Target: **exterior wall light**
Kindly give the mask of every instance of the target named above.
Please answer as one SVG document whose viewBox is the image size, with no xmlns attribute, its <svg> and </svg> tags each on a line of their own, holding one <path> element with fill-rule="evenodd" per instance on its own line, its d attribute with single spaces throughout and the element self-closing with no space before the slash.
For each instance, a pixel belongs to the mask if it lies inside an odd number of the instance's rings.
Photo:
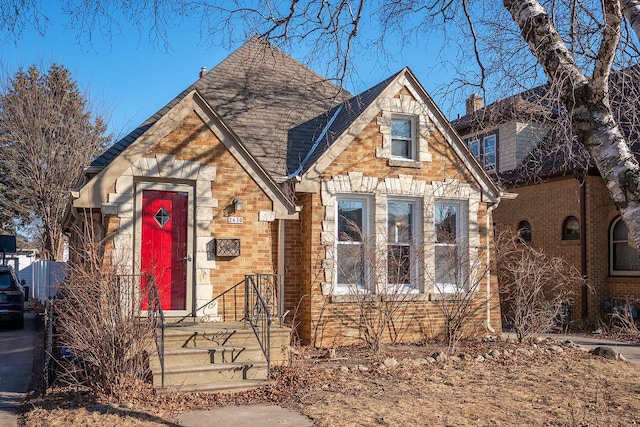
<svg viewBox="0 0 640 427">
<path fill-rule="evenodd" d="M 243 203 L 241 199 L 239 198 L 234 198 L 233 201 L 233 203 L 235 211 L 241 211 L 243 207 Z"/>
</svg>

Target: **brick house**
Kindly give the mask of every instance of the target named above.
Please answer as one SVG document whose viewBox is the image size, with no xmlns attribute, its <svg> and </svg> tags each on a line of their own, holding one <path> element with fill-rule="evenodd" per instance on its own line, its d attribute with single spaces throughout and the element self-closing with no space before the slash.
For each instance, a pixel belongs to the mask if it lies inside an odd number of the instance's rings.
<svg viewBox="0 0 640 427">
<path fill-rule="evenodd" d="M 497 286 L 489 268 L 493 232 L 491 212 L 499 202 L 499 191 L 408 68 L 354 97 L 259 38 L 251 39 L 111 148 L 88 166 L 84 183 L 73 195 L 74 230 L 92 230 L 95 241 L 105 240 L 104 261 L 132 274 L 153 273 L 161 289 L 165 316 L 184 316 L 207 320 L 220 320 L 226 309 L 210 300 L 244 280 L 246 274 L 279 274 L 278 313 L 295 325 L 301 341 L 321 346 L 351 342 L 361 337 L 352 313 L 363 300 L 380 301 L 391 290 L 404 306 L 394 323 L 396 340 L 414 340 L 441 335 L 445 318 L 436 305 L 462 292 L 475 303 L 474 324 L 483 333 L 500 327 L 499 305 L 494 295 Z M 79 254 L 87 233 L 75 233 L 70 241 Z M 382 261 L 367 262 L 377 254 Z"/>
<path fill-rule="evenodd" d="M 547 96 L 544 85 L 484 107 L 476 95 L 468 99 L 466 115 L 453 122 L 454 127 L 479 160 L 502 186 L 517 197 L 503 200 L 493 216 L 497 228 L 502 226 L 524 231 L 523 236 L 532 246 L 544 249 L 547 255 L 563 258 L 577 269 L 586 284 L 575 290 L 571 311 L 572 323 L 596 327 L 599 320 L 607 321 L 607 314 L 628 302 L 636 306 L 640 297 L 640 261 L 633 243 L 628 239 L 626 227 L 610 199 L 608 190 L 585 150 L 575 142 L 562 145 L 557 141 L 567 141 L 566 127 L 550 116 L 553 109 L 544 103 Z M 612 83 L 613 99 L 625 99 L 615 92 L 629 84 L 629 74 L 614 74 Z M 622 107 L 617 118 L 628 133 L 629 127 Z"/>
</svg>

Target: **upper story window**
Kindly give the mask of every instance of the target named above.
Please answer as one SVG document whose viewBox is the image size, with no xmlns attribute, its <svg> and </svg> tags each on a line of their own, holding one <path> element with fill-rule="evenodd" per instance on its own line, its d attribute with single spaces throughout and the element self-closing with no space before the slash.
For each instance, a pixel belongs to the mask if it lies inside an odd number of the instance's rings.
<svg viewBox="0 0 640 427">
<path fill-rule="evenodd" d="M 527 243 L 531 243 L 532 239 L 532 232 L 531 225 L 528 221 L 524 220 L 523 219 L 518 225 L 517 229 L 518 235 L 521 241 Z"/>
<path fill-rule="evenodd" d="M 610 230 L 610 275 L 640 275 L 640 259 L 637 247 L 631 239 L 626 225 L 620 216 L 613 221 Z"/>
<path fill-rule="evenodd" d="M 564 221 L 562 227 L 562 240 L 580 240 L 580 224 L 578 220 L 575 216 L 568 216 Z"/>
<path fill-rule="evenodd" d="M 464 203 L 456 201 L 438 201 L 435 205 L 434 215 L 435 219 L 435 265 L 434 292 L 439 293 L 454 293 L 467 290 L 463 260 L 461 256 L 463 252 L 465 232 L 467 225 L 463 207 Z"/>
<path fill-rule="evenodd" d="M 369 206 L 369 199 L 353 197 L 340 199 L 337 202 L 337 215 L 335 263 L 336 269 L 336 287 L 337 293 L 355 293 L 365 291 L 365 266 L 364 262 L 366 238 L 368 234 L 369 224 L 368 214 Z"/>
<path fill-rule="evenodd" d="M 497 130 L 492 132 L 493 133 L 482 134 L 466 140 L 470 150 L 472 153 L 485 168 L 488 171 L 497 171 L 497 156 L 498 134 Z"/>
<path fill-rule="evenodd" d="M 482 158 L 485 169 L 490 170 L 496 170 L 496 135 L 492 134 L 484 137 L 483 144 L 483 156 Z"/>
<path fill-rule="evenodd" d="M 395 158 L 414 160 L 416 159 L 415 137 L 414 120 L 410 117 L 395 117 L 391 119 L 391 156 Z"/>
<path fill-rule="evenodd" d="M 418 292 L 418 287 L 416 278 L 417 272 L 417 261 L 415 240 L 417 233 L 416 217 L 418 216 L 416 203 L 412 201 L 399 201 L 389 201 L 387 207 L 387 283 L 391 292 Z"/>
</svg>

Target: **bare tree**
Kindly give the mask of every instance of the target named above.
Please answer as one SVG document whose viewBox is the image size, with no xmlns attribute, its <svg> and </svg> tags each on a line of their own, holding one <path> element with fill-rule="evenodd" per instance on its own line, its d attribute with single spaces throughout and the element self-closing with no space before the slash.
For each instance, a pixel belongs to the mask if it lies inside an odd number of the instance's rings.
<svg viewBox="0 0 640 427">
<path fill-rule="evenodd" d="M 66 210 L 70 191 L 76 185 L 82 171 L 96 153 L 103 149 L 109 139 L 104 136 L 106 127 L 100 117 L 94 118 L 88 110 L 87 101 L 80 92 L 67 69 L 54 63 L 47 72 L 43 72 L 33 65 L 26 70 L 21 69 L 12 77 L 3 82 L 0 94 L 0 162 L 3 175 L 0 188 L 3 192 L 0 208 L 14 218 L 36 224 L 42 243 L 42 253 L 45 258 L 56 259 L 60 252 L 62 240 L 62 223 Z"/>
<path fill-rule="evenodd" d="M 456 73 L 448 90 L 452 93 L 472 87 L 486 93 L 487 88 L 507 88 L 521 90 L 548 81 L 557 89 L 559 104 L 570 119 L 570 127 L 578 142 L 588 151 L 610 191 L 611 197 L 630 231 L 636 244 L 640 248 L 640 168 L 613 111 L 609 81 L 612 70 L 621 68 L 638 57 L 637 36 L 640 31 L 640 3 L 635 0 L 562 0 L 503 0 L 502 8 L 493 2 L 426 0 L 399 0 L 391 2 L 354 0 L 327 1 L 235 2 L 229 5 L 215 2 L 184 0 L 147 3 L 107 2 L 92 0 L 69 1 L 64 3 L 64 9 L 79 32 L 89 36 L 96 30 L 112 35 L 119 28 L 119 19 L 127 19 L 140 29 L 149 28 L 152 39 L 167 42 L 167 31 L 177 20 L 168 18 L 201 16 L 203 37 L 223 33 L 232 38 L 239 28 L 244 28 L 243 38 L 248 34 L 261 34 L 272 41 L 306 46 L 327 67 L 325 71 L 341 82 L 347 74 L 354 52 L 365 54 L 374 50 L 385 58 L 388 39 L 400 37 L 401 44 L 431 43 L 433 35 L 445 34 L 446 49 L 453 48 L 459 51 L 458 61 L 445 64 Z M 35 2 L 28 3 L 9 1 L 0 11 L 0 29 L 15 36 L 28 25 L 45 32 L 45 17 Z"/>
<path fill-rule="evenodd" d="M 507 326 L 511 327 L 519 341 L 527 340 L 533 334 L 546 332 L 556 327 L 567 319 L 562 319 L 563 311 L 569 304 L 572 297 L 583 282 L 579 272 L 563 259 L 556 257 L 549 257 L 541 250 L 536 250 L 523 241 L 520 235 L 514 235 L 510 230 L 500 231 L 497 240 L 497 269 L 500 286 L 500 296 L 503 317 Z"/>
</svg>

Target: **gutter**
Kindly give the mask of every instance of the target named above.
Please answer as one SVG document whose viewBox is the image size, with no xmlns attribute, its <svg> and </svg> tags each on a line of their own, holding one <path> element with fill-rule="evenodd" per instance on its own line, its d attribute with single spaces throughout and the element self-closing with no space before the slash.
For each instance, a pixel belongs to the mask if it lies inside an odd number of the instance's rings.
<svg viewBox="0 0 640 427">
<path fill-rule="evenodd" d="M 586 218 L 587 214 L 586 209 L 586 180 L 584 176 L 576 176 L 580 185 L 580 235 L 581 257 L 581 272 L 583 283 L 581 288 L 582 304 L 582 318 L 585 319 L 589 324 L 588 315 L 588 296 L 587 273 L 587 258 L 586 225 Z"/>
</svg>

